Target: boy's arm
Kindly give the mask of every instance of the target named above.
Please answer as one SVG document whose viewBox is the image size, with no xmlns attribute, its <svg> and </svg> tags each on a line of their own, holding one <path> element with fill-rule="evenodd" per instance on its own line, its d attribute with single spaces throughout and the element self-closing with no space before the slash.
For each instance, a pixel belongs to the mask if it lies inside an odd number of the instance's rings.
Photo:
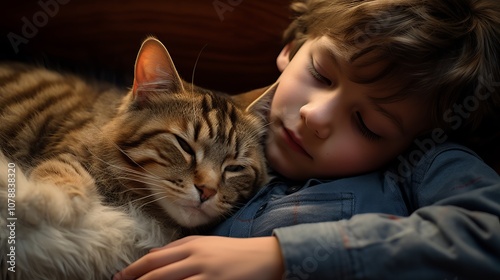
<svg viewBox="0 0 500 280">
<path fill-rule="evenodd" d="M 500 277 L 500 180 L 498 175 L 473 154 L 465 153 L 455 149 L 449 149 L 428 159 L 429 166 L 422 175 L 417 173 L 411 178 L 415 190 L 414 201 L 409 201 L 417 210 L 406 218 L 379 214 L 362 214 L 345 221 L 298 225 L 292 227 L 276 229 L 273 233 L 279 240 L 287 272 L 287 279 L 462 279 L 491 279 Z"/>
<path fill-rule="evenodd" d="M 407 218 L 399 218 L 391 216 L 374 214 L 363 214 L 346 221 L 294 226 L 275 230 L 275 235 L 279 240 L 287 271 L 287 279 L 495 279 L 500 276 L 500 203 L 500 183 L 489 187 L 483 188 L 459 195 L 420 209 Z"/>
</svg>

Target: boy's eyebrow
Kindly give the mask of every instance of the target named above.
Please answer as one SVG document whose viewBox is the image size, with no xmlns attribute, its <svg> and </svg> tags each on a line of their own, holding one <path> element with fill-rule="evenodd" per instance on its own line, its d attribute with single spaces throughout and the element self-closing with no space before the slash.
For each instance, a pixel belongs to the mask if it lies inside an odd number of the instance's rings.
<svg viewBox="0 0 500 280">
<path fill-rule="evenodd" d="M 382 107 L 374 100 L 372 98 L 372 104 L 375 108 L 378 111 L 382 113 L 382 115 L 383 115 L 389 119 L 395 124 L 398 129 L 398 130 L 403 136 L 405 133 L 405 131 L 400 118 L 397 116 L 392 114 Z"/>
<path fill-rule="evenodd" d="M 328 47 L 324 46 L 325 50 L 326 49 L 328 56 L 331 60 L 334 65 L 339 69 L 341 68 L 340 64 L 337 58 L 337 54 L 336 54 L 335 50 L 330 47 Z"/>
<path fill-rule="evenodd" d="M 373 79 L 374 81 L 374 77 L 367 77 L 359 76 L 359 73 L 356 73 L 352 71 L 347 72 L 346 69 L 341 69 L 343 68 L 340 62 L 342 61 L 346 61 L 349 59 L 345 59 L 341 57 L 340 58 L 338 53 L 333 46 L 325 46 L 324 44 L 323 48 L 326 49 L 326 52 L 330 60 L 333 64 L 340 72 L 344 72 L 347 77 L 353 82 L 360 84 L 365 84 L 370 83 Z M 358 67 L 358 71 L 362 71 L 360 69 L 364 67 Z"/>
<path fill-rule="evenodd" d="M 331 60 L 336 67 L 340 69 L 340 64 L 337 57 L 338 57 L 337 51 L 336 51 L 334 46 L 330 44 L 325 43 L 322 39 L 319 39 L 319 43 L 317 49 L 319 49 L 320 53 L 325 53 L 325 51 L 327 55 Z"/>
</svg>

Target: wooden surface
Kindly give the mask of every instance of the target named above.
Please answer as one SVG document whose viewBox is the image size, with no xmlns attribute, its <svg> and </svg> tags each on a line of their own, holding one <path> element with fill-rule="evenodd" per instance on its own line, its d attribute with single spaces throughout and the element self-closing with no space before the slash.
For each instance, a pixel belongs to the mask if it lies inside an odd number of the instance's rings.
<svg viewBox="0 0 500 280">
<path fill-rule="evenodd" d="M 274 82 L 278 75 L 275 64 L 275 59 L 281 49 L 281 34 L 288 24 L 289 20 L 288 0 L 257 1 L 253 0 L 204 0 L 186 1 L 164 0 L 140 0 L 105 1 L 87 0 L 41 0 L 39 1 L 9 1 L 3 6 L 0 28 L 2 35 L 2 58 L 21 60 L 48 60 L 83 68 L 102 69 L 113 72 L 119 76 L 123 74 L 129 80 L 133 72 L 133 66 L 137 52 L 143 39 L 150 35 L 154 35 L 163 42 L 169 51 L 182 77 L 187 80 L 191 79 L 197 57 L 200 55 L 194 74 L 194 82 L 201 86 L 233 93 L 266 86 Z"/>
</svg>

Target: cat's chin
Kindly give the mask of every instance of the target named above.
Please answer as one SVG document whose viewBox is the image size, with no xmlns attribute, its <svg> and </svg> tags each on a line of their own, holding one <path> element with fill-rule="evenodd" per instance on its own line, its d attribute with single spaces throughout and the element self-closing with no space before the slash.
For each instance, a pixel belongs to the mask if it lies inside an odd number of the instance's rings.
<svg viewBox="0 0 500 280">
<path fill-rule="evenodd" d="M 171 201 L 161 201 L 160 204 L 167 214 L 173 219 L 180 225 L 187 228 L 192 228 L 205 225 L 213 221 L 216 217 L 220 216 L 220 213 L 217 213 L 213 207 L 210 207 L 209 203 L 179 202 L 175 203 Z"/>
</svg>

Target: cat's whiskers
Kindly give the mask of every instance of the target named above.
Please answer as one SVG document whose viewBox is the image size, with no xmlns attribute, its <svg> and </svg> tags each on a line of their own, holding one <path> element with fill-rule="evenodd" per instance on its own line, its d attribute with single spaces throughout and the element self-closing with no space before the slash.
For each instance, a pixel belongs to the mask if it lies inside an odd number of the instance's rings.
<svg viewBox="0 0 500 280">
<path fill-rule="evenodd" d="M 230 203 L 228 202 L 224 202 L 224 206 L 232 207 L 236 208 L 241 207 L 246 205 L 246 203 L 242 202 L 234 202 Z"/>
<path fill-rule="evenodd" d="M 118 151 L 124 155 L 134 163 L 147 173 L 148 173 L 153 176 L 157 176 L 156 175 L 150 172 L 140 165 L 133 159 L 122 149 L 114 142 L 113 141 L 109 141 Z M 109 166 L 116 167 L 115 165 L 111 165 L 111 164 L 103 160 L 96 155 L 87 147 L 86 147 L 88 152 L 93 156 L 98 159 L 102 162 L 108 164 Z M 102 133 L 104 133 L 103 132 L 100 127 L 99 127 L 95 124 L 93 124 L 94 127 Z"/>
<path fill-rule="evenodd" d="M 268 122 L 262 126 L 262 128 L 266 128 L 273 124 L 275 122 L 273 121 L 269 122 Z M 255 132 L 258 133 L 260 132 Z"/>
<path fill-rule="evenodd" d="M 145 178 L 151 181 L 158 182 L 162 182 L 165 180 L 155 175 L 153 176 L 155 177 L 150 176 L 150 174 L 146 174 L 135 170 L 130 168 L 125 167 L 121 167 L 119 170 L 123 172 L 123 174 L 133 176 L 138 176 L 138 178 Z"/>
<path fill-rule="evenodd" d="M 255 131 L 254 134 L 250 134 L 250 137 L 254 137 L 259 135 L 262 132 L 258 131 Z M 273 124 L 273 122 L 268 122 L 262 126 L 262 128 L 266 128 Z"/>
<path fill-rule="evenodd" d="M 135 203 L 142 200 L 145 200 L 151 197 L 155 197 L 156 195 L 156 193 L 151 193 L 151 194 L 144 196 L 141 197 L 133 200 L 132 199 L 131 203 Z M 166 197 L 168 196 L 164 196 L 164 198 Z M 142 208 L 142 205 L 141 206 Z"/>
<path fill-rule="evenodd" d="M 163 180 L 163 179 L 152 173 L 148 171 L 139 165 L 137 166 L 140 166 L 142 170 L 146 171 L 147 173 L 140 172 L 136 170 L 122 166 L 117 166 L 119 165 L 112 164 L 102 159 L 93 153 L 88 149 L 91 154 L 97 159 L 110 167 L 114 168 L 123 172 L 128 175 L 133 175 L 141 177 L 139 178 L 145 177 L 153 181 L 160 182 Z"/>
<path fill-rule="evenodd" d="M 139 197 L 140 198 L 135 199 L 130 201 L 130 203 L 134 203 L 138 202 L 142 200 L 146 200 L 150 198 L 155 197 L 156 194 L 160 193 L 164 193 L 163 198 L 165 198 L 170 197 L 163 191 L 165 190 L 155 190 L 155 191 L 148 195 Z M 125 189 L 117 193 L 118 194 L 122 195 L 126 193 L 135 191 L 136 190 L 144 190 L 141 188 L 128 188 L 130 189 Z M 155 201 L 157 201 L 156 199 Z"/>
<path fill-rule="evenodd" d="M 143 170 L 144 170 L 144 172 L 154 177 L 160 178 L 158 176 L 153 173 L 152 173 L 139 164 L 127 154 L 124 150 L 119 147 L 116 143 L 112 142 L 112 146 L 113 144 L 118 151 L 119 151 L 128 158 L 135 164 Z"/>
<path fill-rule="evenodd" d="M 148 183 L 150 182 L 161 183 L 165 180 L 159 177 L 151 177 L 150 174 L 145 174 L 132 169 L 127 168 L 123 168 L 120 170 L 124 172 L 124 175 L 133 176 L 137 176 L 137 178 L 142 179 L 148 179 Z M 142 181 L 145 183 L 146 183 L 146 181 Z"/>
<path fill-rule="evenodd" d="M 224 220 L 231 217 L 234 213 L 233 211 L 219 211 L 219 213 L 221 217 L 222 220 Z"/>
<path fill-rule="evenodd" d="M 133 181 L 145 184 L 146 185 L 151 189 L 153 190 L 162 191 L 164 190 L 166 186 L 163 184 L 159 184 L 159 182 L 143 180 L 145 179 L 142 177 L 134 177 L 118 176 L 120 177 L 116 177 L 120 180 L 126 180 Z M 136 190 L 142 188 L 135 188 Z"/>
<path fill-rule="evenodd" d="M 132 176 L 136 176 L 136 180 L 143 179 L 147 179 L 147 181 L 141 181 L 144 183 L 153 183 L 158 186 L 165 186 L 165 182 L 166 182 L 170 181 L 166 178 L 161 178 L 156 175 L 153 177 L 148 174 L 145 174 L 132 169 L 124 168 L 122 170 L 124 173 L 124 175 Z"/>
<path fill-rule="evenodd" d="M 114 165 L 102 159 L 93 153 L 87 148 L 90 154 L 100 161 L 111 167 L 119 170 L 125 173 L 127 177 L 123 176 L 118 176 L 117 181 L 123 186 L 121 194 L 132 191 L 136 190 L 140 190 L 140 188 L 132 188 L 124 185 L 122 180 L 129 180 L 134 181 L 148 185 L 149 188 L 156 191 L 163 191 L 165 186 L 157 184 L 163 180 L 152 173 L 143 173 L 130 168 Z M 147 182 L 144 178 L 150 179 Z"/>
<path fill-rule="evenodd" d="M 105 164 L 112 167 L 117 167 L 109 163 L 102 159 L 91 151 L 91 150 L 88 146 L 84 146 L 87 151 L 88 152 L 95 158 Z M 126 188 L 126 186 L 119 180 L 117 180 L 118 183 L 122 185 L 122 187 Z M 100 130 L 97 126 L 94 125 L 94 126 Z M 105 181 L 107 180 L 102 180 Z M 95 179 L 97 179 L 96 177 Z"/>
<path fill-rule="evenodd" d="M 218 210 L 220 210 L 219 212 L 223 218 L 228 218 L 230 217 L 234 214 L 242 207 L 246 205 L 246 203 L 242 202 L 234 202 L 232 203 L 224 202 L 220 204 L 222 205 L 218 205 Z"/>
<path fill-rule="evenodd" d="M 139 208 L 144 208 L 146 205 L 157 202 L 157 201 L 162 200 L 168 197 L 168 195 L 166 194 L 164 195 L 152 200 L 140 205 Z M 152 194 L 155 195 L 157 194 Z"/>
<path fill-rule="evenodd" d="M 264 128 L 269 126 L 275 122 L 273 121 L 268 121 L 266 125 L 265 123 L 263 126 Z"/>
<path fill-rule="evenodd" d="M 118 192 L 115 193 L 121 195 L 131 192 L 144 190 L 143 189 L 143 188 L 126 188 L 128 189 L 124 189 Z"/>
<path fill-rule="evenodd" d="M 195 73 L 198 63 L 198 62 L 203 51 L 208 44 L 205 44 L 202 48 L 198 54 L 194 64 L 192 73 L 191 78 L 191 93 L 194 93 L 194 79 Z M 192 105 L 192 110 L 193 114 L 196 114 L 196 110 L 194 102 Z"/>
<path fill-rule="evenodd" d="M 199 52 L 195 61 L 195 64 L 194 64 L 192 73 L 191 78 L 191 91 L 193 94 L 194 90 L 194 79 L 195 73 L 197 66 L 198 63 L 202 53 L 207 46 L 209 44 L 205 44 Z"/>
<path fill-rule="evenodd" d="M 119 180 L 124 180 L 133 181 L 145 184 L 149 186 L 150 187 L 155 187 L 151 189 L 163 190 L 164 188 L 164 186 L 146 181 L 141 179 L 142 178 L 135 178 L 131 177 L 119 176 L 120 177 L 115 177 Z M 140 188 L 133 188 L 136 190 L 142 189 Z M 130 189 L 130 187 L 127 188 Z"/>
</svg>

